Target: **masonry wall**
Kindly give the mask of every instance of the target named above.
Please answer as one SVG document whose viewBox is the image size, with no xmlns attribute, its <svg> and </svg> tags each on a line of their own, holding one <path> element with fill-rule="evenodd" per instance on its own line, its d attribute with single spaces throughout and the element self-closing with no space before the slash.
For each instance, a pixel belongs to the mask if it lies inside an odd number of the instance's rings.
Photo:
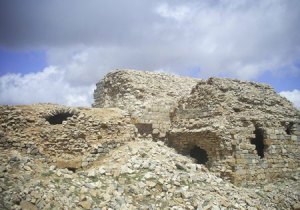
<svg viewBox="0 0 300 210">
<path fill-rule="evenodd" d="M 165 139 L 171 147 L 176 148 L 178 152 L 188 155 L 191 149 L 196 146 L 206 151 L 208 158 L 207 166 L 212 170 L 229 179 L 236 184 L 254 184 L 258 182 L 267 181 L 282 176 L 293 176 L 293 172 L 300 172 L 300 112 L 287 100 L 279 95 L 268 85 L 238 80 L 211 78 L 206 81 L 163 74 L 130 70 L 123 70 L 110 73 L 97 84 L 97 88 L 94 93 L 95 101 L 93 106 L 102 108 L 72 108 L 49 104 L 26 106 L 0 106 L 0 147 L 4 149 L 11 148 L 47 158 L 51 161 L 57 158 L 59 165 L 69 165 L 63 160 L 73 160 L 80 156 L 80 161 L 71 163 L 72 167 L 84 167 L 112 149 L 121 145 L 127 141 L 135 140 L 138 134 Z M 67 113 L 68 117 L 60 124 L 52 125 L 46 120 L 60 113 Z M 261 139 L 260 145 L 255 143 L 255 139 Z M 257 130 L 262 132 L 259 138 Z"/>
<path fill-rule="evenodd" d="M 160 73 L 156 73 L 143 71 L 127 70 L 117 70 L 119 71 L 112 72 L 108 74 L 98 83 L 94 95 L 95 102 L 92 107 L 117 107 L 129 111 L 133 123 L 136 124 L 141 131 L 149 129 L 142 129 L 143 127 L 152 126 L 152 135 L 159 137 L 164 137 L 166 132 L 170 127 L 170 111 L 177 105 L 177 101 L 183 96 L 189 94 L 192 88 L 199 80 L 192 78 L 181 77 Z M 146 132 L 145 134 L 151 134 Z"/>
<path fill-rule="evenodd" d="M 262 181 L 271 180 L 279 176 L 291 176 L 300 169 L 299 145 L 300 139 L 299 130 L 300 116 L 299 111 L 288 100 L 278 95 L 269 85 L 237 80 L 213 78 L 202 80 L 172 76 L 163 74 L 130 70 L 123 70 L 110 73 L 98 83 L 94 95 L 95 100 L 94 107 L 117 107 L 129 112 L 132 124 L 135 124 L 140 134 L 163 138 L 165 134 L 169 145 L 175 148 L 181 153 L 188 155 L 191 149 L 196 145 L 207 152 L 208 158 L 207 166 L 213 171 L 217 172 L 221 175 L 230 179 L 237 184 L 254 184 Z M 259 150 L 258 146 L 253 143 L 256 137 L 255 133 L 257 129 L 263 130 L 263 135 L 260 140 L 264 151 Z M 262 152 L 264 156 L 260 157 Z"/>
<path fill-rule="evenodd" d="M 236 80 L 211 78 L 207 81 L 203 81 L 199 82 L 187 97 L 183 97 L 179 102 L 178 106 L 171 115 L 171 128 L 168 134 L 169 144 L 180 152 L 185 153 L 195 144 L 207 151 L 209 158 L 207 165 L 211 171 L 215 171 L 226 177 L 230 178 L 235 184 L 254 184 L 265 181 L 271 180 L 277 177 L 288 176 L 293 176 L 294 173 L 300 170 L 300 136 L 299 127 L 300 119 L 299 111 L 288 101 L 284 98 L 280 96 L 269 86 L 261 84 Z M 261 157 L 257 147 L 253 142 L 257 137 L 257 130 L 264 131 L 261 138 L 263 150 L 263 157 Z"/>
<path fill-rule="evenodd" d="M 251 142 L 255 138 L 255 134 L 250 138 L 236 138 L 233 140 L 234 154 L 236 161 L 233 167 L 234 167 L 232 178 L 235 183 L 243 184 L 246 180 L 250 183 L 255 184 L 261 181 L 267 180 L 271 181 L 275 178 L 279 177 L 292 176 L 294 172 L 300 171 L 300 158 L 299 154 L 300 150 L 300 136 L 298 132 L 293 132 L 287 135 L 285 127 L 260 127 L 264 131 L 263 140 L 264 147 L 263 152 L 264 156 L 262 157 L 259 155 L 255 147 Z M 296 125 L 295 128 L 299 129 L 299 125 Z"/>
<path fill-rule="evenodd" d="M 0 106 L 0 147 L 4 149 L 14 149 L 35 155 L 49 158 L 49 161 L 56 160 L 77 160 L 76 167 L 84 167 L 106 153 L 111 149 L 120 146 L 125 142 L 134 140 L 136 135 L 136 128 L 131 123 L 128 113 L 119 109 L 77 108 L 73 108 L 62 106 L 47 104 L 23 106 Z M 60 124 L 51 124 L 46 120 L 50 116 L 54 116 L 58 113 L 74 113 Z"/>
<path fill-rule="evenodd" d="M 294 124 L 294 129 L 291 134 L 286 134 L 286 127 L 269 127 L 265 124 L 260 127 L 264 131 L 263 140 L 264 149 L 263 150 L 264 157 L 259 156 L 255 144 L 251 143 L 256 138 L 255 133 L 255 128 L 251 121 L 249 121 L 249 126 L 243 127 L 236 127 L 238 130 L 232 130 L 226 134 L 225 129 L 224 131 L 208 127 L 196 128 L 198 124 L 194 123 L 193 129 L 187 129 L 189 126 L 184 129 L 173 129 L 168 134 L 168 141 L 170 146 L 176 148 L 178 152 L 188 155 L 190 151 L 194 146 L 198 146 L 206 151 L 208 155 L 207 167 L 212 171 L 217 172 L 221 175 L 230 179 L 233 183 L 242 185 L 249 184 L 255 184 L 259 182 L 271 181 L 275 178 L 280 177 L 286 177 L 293 176 L 294 172 L 300 171 L 300 145 L 299 124 Z M 200 122 L 196 120 L 195 122 Z"/>
<path fill-rule="evenodd" d="M 179 153 L 186 155 L 190 155 L 190 151 L 196 146 L 200 148 L 205 150 L 207 154 L 208 160 L 205 164 L 208 167 L 213 171 L 229 170 L 232 171 L 230 168 L 224 169 L 224 162 L 227 158 L 227 162 L 232 157 L 231 155 L 232 153 L 221 146 L 220 142 L 223 141 L 216 134 L 210 131 L 198 131 L 200 132 L 194 131 L 196 132 L 176 132 L 168 133 L 168 142 L 169 146 L 176 148 Z"/>
</svg>

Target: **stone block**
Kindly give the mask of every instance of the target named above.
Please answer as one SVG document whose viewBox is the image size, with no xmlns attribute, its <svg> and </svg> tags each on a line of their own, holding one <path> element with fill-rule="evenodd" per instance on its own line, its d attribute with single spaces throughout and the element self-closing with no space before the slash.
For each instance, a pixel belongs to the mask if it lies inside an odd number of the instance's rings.
<svg viewBox="0 0 300 210">
<path fill-rule="evenodd" d="M 295 135 L 291 135 L 291 140 L 293 141 L 297 141 L 298 139 L 299 138 Z"/>
<path fill-rule="evenodd" d="M 75 158 L 71 160 L 59 159 L 56 160 L 56 167 L 59 168 L 76 169 L 74 170 L 81 168 L 82 162 L 81 158 Z"/>
<path fill-rule="evenodd" d="M 38 210 L 38 208 L 33 204 L 32 203 L 25 200 L 22 200 L 20 203 L 20 208 L 21 206 L 22 210 Z"/>
</svg>

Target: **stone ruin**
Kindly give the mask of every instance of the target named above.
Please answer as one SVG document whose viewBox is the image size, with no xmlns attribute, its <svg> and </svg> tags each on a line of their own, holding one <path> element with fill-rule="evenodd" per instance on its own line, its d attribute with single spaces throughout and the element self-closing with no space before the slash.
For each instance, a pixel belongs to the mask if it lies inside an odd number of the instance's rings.
<svg viewBox="0 0 300 210">
<path fill-rule="evenodd" d="M 287 175 L 292 172 L 299 171 L 300 161 L 299 150 L 300 142 L 299 111 L 293 107 L 291 103 L 277 94 L 270 86 L 255 83 L 236 80 L 211 78 L 206 81 L 199 82 L 193 89 L 190 95 L 181 99 L 171 116 L 172 128 L 169 134 L 169 143 L 181 152 L 186 153 L 194 147 L 199 147 L 207 153 L 208 158 L 207 165 L 214 171 L 218 171 L 225 176 L 230 177 L 234 183 L 241 183 L 246 180 L 250 183 L 254 183 L 260 180 L 271 180 L 276 177 L 283 175 Z"/>
<path fill-rule="evenodd" d="M 170 112 L 177 105 L 177 101 L 183 96 L 189 94 L 193 86 L 195 86 L 199 80 L 194 78 L 180 77 L 166 74 L 131 70 L 122 70 L 109 73 L 98 83 L 94 95 L 95 102 L 92 107 L 108 108 L 109 107 L 117 107 L 128 111 L 134 123 L 141 134 L 150 134 L 156 137 L 164 138 L 171 125 Z"/>
<path fill-rule="evenodd" d="M 166 74 L 131 70 L 118 70 L 108 74 L 98 83 L 94 94 L 95 102 L 92 108 L 73 108 L 50 104 L 39 104 L 27 106 L 0 106 L 0 148 L 3 153 L 11 149 L 46 158 L 50 162 L 55 162 L 57 167 L 72 170 L 88 167 L 111 150 L 129 141 L 136 141 L 142 138 L 147 138 L 162 141 L 174 148 L 180 153 L 193 157 L 198 163 L 206 165 L 210 170 L 230 179 L 234 184 L 254 184 L 261 180 L 271 180 L 276 177 L 291 176 L 295 173 L 300 172 L 300 112 L 287 100 L 279 95 L 268 85 L 230 79 L 211 78 L 206 80 L 175 76 Z"/>
<path fill-rule="evenodd" d="M 94 93 L 95 102 L 92 107 L 107 108 L 116 107 L 128 111 L 132 122 L 136 127 L 140 136 L 149 136 L 154 139 L 164 141 L 179 152 L 194 157 L 199 163 L 204 164 L 212 171 L 218 172 L 221 176 L 229 178 L 234 184 L 253 184 L 261 180 L 271 180 L 277 177 L 288 176 L 300 171 L 300 113 L 288 100 L 280 96 L 268 85 L 251 82 L 229 79 L 212 78 L 204 80 L 175 76 L 159 73 L 137 71 L 133 70 L 119 70 L 107 74 L 104 79 L 99 82 Z"/>
<path fill-rule="evenodd" d="M 41 104 L 10 106 L 0 106 L 0 209 L 175 209 L 300 209 L 299 198 L 300 153 L 299 112 L 290 102 L 275 93 L 273 89 L 266 85 L 236 80 L 211 78 L 207 80 L 180 77 L 159 73 L 144 72 L 131 70 L 123 70 L 110 73 L 96 85 L 94 108 L 80 107 L 69 107 L 53 104 Z M 237 188 L 234 184 L 243 186 Z"/>
<path fill-rule="evenodd" d="M 99 108 L 72 108 L 59 105 L 49 104 L 37 104 L 28 106 L 0 106 L 0 149 L 3 153 L 10 150 L 20 151 L 28 154 L 41 157 L 46 159 L 51 163 L 52 161 L 56 162 L 56 166 L 60 168 L 66 168 L 73 171 L 89 166 L 95 161 L 106 154 L 112 149 L 118 147 L 124 143 L 134 139 L 136 135 L 135 133 L 136 129 L 131 123 L 128 113 L 117 108 L 97 109 Z"/>
</svg>

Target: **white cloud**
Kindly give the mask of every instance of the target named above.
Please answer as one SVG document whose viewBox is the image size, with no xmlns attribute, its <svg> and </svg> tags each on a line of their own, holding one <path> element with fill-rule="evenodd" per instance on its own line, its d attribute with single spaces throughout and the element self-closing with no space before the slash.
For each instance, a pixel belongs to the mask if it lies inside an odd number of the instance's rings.
<svg viewBox="0 0 300 210">
<path fill-rule="evenodd" d="M 294 91 L 283 91 L 279 93 L 280 95 L 285 97 L 292 102 L 295 106 L 296 107 L 300 110 L 300 90 L 296 89 L 292 90 Z"/>
<path fill-rule="evenodd" d="M 92 102 L 92 92 L 95 87 L 94 85 L 84 86 L 80 86 L 72 87 L 65 79 L 65 71 L 60 70 L 56 67 L 46 67 L 43 71 L 37 73 L 33 73 L 24 75 L 16 74 L 8 74 L 0 77 L 0 104 L 15 104 L 47 103 L 49 102 L 68 105 L 71 106 L 90 106 Z"/>
<path fill-rule="evenodd" d="M 300 0 L 268 0 L 254 1 L 250 0 L 236 1 L 230 0 L 200 1 L 196 0 L 184 1 L 172 0 L 156 1 L 134 0 L 130 3 L 119 1 L 100 1 L 92 0 L 88 2 L 75 0 L 41 2 L 41 1 L 28 0 L 26 7 L 19 7 L 12 1 L 0 2 L 0 45 L 10 48 L 42 49 L 46 51 L 48 62 L 51 67 L 47 68 L 36 74 L 24 75 L 6 75 L 1 77 L 1 102 L 18 103 L 27 103 L 26 97 L 21 96 L 17 98 L 16 88 L 10 82 L 43 81 L 23 88 L 23 95 L 30 95 L 30 91 L 41 85 L 40 93 L 35 96 L 31 96 L 32 101 L 51 101 L 74 104 L 85 104 L 92 101 L 89 87 L 91 87 L 109 71 L 116 68 L 130 68 L 148 70 L 160 70 L 183 75 L 192 75 L 188 72 L 204 77 L 213 76 L 234 77 L 244 79 L 255 79 L 262 75 L 275 73 L 279 75 L 300 74 L 299 64 L 300 52 L 300 30 L 298 26 L 300 21 Z M 52 94 L 48 93 L 44 84 L 54 84 Z M 55 86 L 57 91 L 62 90 L 67 94 L 55 93 Z M 45 74 L 54 68 L 56 73 Z M 53 74 L 56 79 L 50 79 Z M 10 94 L 2 93 L 4 90 Z M 88 92 L 89 97 L 84 95 Z"/>
<path fill-rule="evenodd" d="M 167 4 L 166 3 L 162 4 L 156 8 L 156 12 L 161 16 L 166 18 L 170 18 L 175 20 L 178 21 L 183 21 L 191 11 L 189 7 L 185 6 L 179 6 L 171 7 Z"/>
<path fill-rule="evenodd" d="M 64 60 L 64 66 L 77 69 L 70 75 L 75 82 L 79 76 L 85 83 L 90 82 L 89 75 L 97 75 L 96 71 L 106 71 L 115 67 L 121 67 L 144 69 L 170 69 L 181 74 L 188 69 L 201 69 L 201 76 L 227 76 L 245 79 L 255 79 L 266 72 L 285 71 L 295 71 L 291 66 L 299 61 L 300 53 L 300 30 L 298 26 L 300 21 L 300 0 L 268 0 L 254 1 L 250 0 L 236 1 L 230 0 L 200 1 L 196 0 L 186 1 L 167 0 L 159 1 L 134 0 L 130 3 L 111 0 L 106 2 L 93 0 L 86 2 L 74 0 L 44 2 L 29 0 L 26 7 L 19 7 L 12 2 L 0 2 L 0 23 L 2 27 L 0 35 L 0 44 L 10 47 L 44 47 L 51 58 L 56 57 L 56 60 Z M 73 55 L 79 49 L 81 59 L 88 59 L 74 61 Z M 84 74 L 79 73 L 95 66 L 100 66 Z M 88 54 L 88 58 L 83 58 L 83 54 Z M 51 65 L 56 65 L 49 59 Z M 72 61 L 74 66 L 67 63 Z M 84 67 L 83 63 L 89 65 Z M 56 11 L 54 16 L 52 11 Z"/>
</svg>

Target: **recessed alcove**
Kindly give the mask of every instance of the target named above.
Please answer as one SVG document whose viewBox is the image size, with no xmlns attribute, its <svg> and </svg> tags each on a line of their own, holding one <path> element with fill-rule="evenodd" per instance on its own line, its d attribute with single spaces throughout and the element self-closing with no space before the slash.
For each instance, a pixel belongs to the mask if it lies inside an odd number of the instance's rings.
<svg viewBox="0 0 300 210">
<path fill-rule="evenodd" d="M 287 124 L 286 128 L 285 132 L 286 130 L 286 134 L 291 135 L 292 135 L 292 133 L 293 123 L 288 123 L 290 124 Z"/>
<path fill-rule="evenodd" d="M 47 121 L 52 125 L 62 124 L 64 120 L 65 121 L 70 117 L 72 117 L 75 113 L 74 111 L 70 110 L 66 110 L 62 109 L 64 110 L 55 110 L 53 111 L 49 114 L 45 116 L 46 121 Z"/>
<path fill-rule="evenodd" d="M 136 123 L 135 126 L 137 127 L 138 131 L 141 135 L 145 135 L 144 134 L 148 135 L 153 133 L 153 129 L 152 124 L 148 123 Z"/>
<path fill-rule="evenodd" d="M 264 158 L 265 145 L 264 144 L 264 130 L 261 128 L 256 128 L 254 132 L 255 136 L 256 137 L 250 140 L 251 144 L 253 144 L 257 147 L 255 148 L 256 150 L 259 157 L 260 155 L 260 158 Z"/>
<path fill-rule="evenodd" d="M 194 146 L 190 151 L 189 153 L 191 157 L 196 159 L 198 164 L 206 164 L 208 160 L 208 156 L 206 150 L 203 149 L 197 146 Z"/>
<path fill-rule="evenodd" d="M 46 119 L 51 125 L 60 124 L 62 124 L 62 122 L 67 120 L 67 118 L 73 116 L 73 114 L 69 113 L 60 113 L 55 115 L 54 115 L 47 118 Z"/>
</svg>

